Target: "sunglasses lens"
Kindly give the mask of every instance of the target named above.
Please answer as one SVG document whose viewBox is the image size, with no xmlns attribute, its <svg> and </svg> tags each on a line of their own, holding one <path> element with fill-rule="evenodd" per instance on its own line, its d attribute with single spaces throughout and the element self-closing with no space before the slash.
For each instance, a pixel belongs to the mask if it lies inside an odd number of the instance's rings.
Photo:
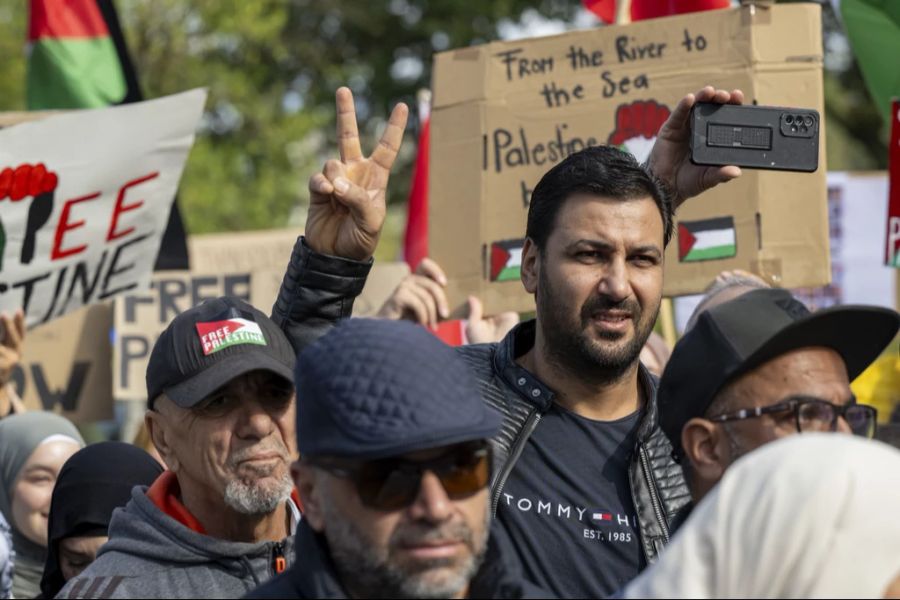
<svg viewBox="0 0 900 600">
<path fill-rule="evenodd" d="M 402 462 L 394 460 L 374 461 L 365 465 L 362 469 L 356 482 L 360 498 L 364 504 L 372 508 L 385 511 L 396 510 L 406 507 L 414 501 L 420 486 L 421 475 L 415 471 L 402 468 Z"/>
<path fill-rule="evenodd" d="M 460 499 L 476 493 L 485 487 L 488 483 L 490 472 L 490 455 L 485 447 L 475 451 L 460 452 L 452 463 L 436 472 L 449 497 L 453 499 Z"/>
<path fill-rule="evenodd" d="M 427 471 L 433 472 L 439 479 L 450 499 L 461 499 L 477 492 L 487 486 L 490 475 L 490 452 L 484 444 L 463 446 L 432 461 L 416 463 L 395 459 L 387 459 L 369 462 L 362 466 L 355 477 L 355 481 L 361 501 L 369 507 L 384 511 L 399 510 L 413 503 L 420 491 L 422 474 Z"/>
</svg>

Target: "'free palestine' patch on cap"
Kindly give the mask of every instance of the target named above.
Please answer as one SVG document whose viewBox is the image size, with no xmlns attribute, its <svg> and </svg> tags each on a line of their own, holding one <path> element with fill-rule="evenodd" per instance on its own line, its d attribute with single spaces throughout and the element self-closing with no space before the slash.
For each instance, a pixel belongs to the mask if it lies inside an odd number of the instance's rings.
<svg viewBox="0 0 900 600">
<path fill-rule="evenodd" d="M 200 340 L 203 353 L 207 356 L 228 347 L 240 344 L 246 344 L 267 345 L 264 335 L 256 321 L 241 317 L 233 317 L 228 319 L 208 322 L 197 322 L 196 327 Z"/>
</svg>

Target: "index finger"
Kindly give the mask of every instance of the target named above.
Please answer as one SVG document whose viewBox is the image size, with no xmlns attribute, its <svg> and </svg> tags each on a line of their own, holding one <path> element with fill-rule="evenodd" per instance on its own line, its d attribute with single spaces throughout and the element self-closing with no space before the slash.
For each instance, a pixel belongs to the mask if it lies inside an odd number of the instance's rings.
<svg viewBox="0 0 900 600">
<path fill-rule="evenodd" d="M 407 122 L 408 114 L 408 108 L 406 104 L 402 103 L 398 103 L 394 108 L 391 114 L 389 121 L 381 138 L 371 156 L 371 160 L 376 164 L 384 169 L 389 171 L 398 154 Z"/>
<path fill-rule="evenodd" d="M 341 87 L 336 92 L 337 134 L 340 157 L 344 163 L 362 159 L 362 152 L 358 130 L 355 106 L 351 90 L 346 87 Z"/>
<path fill-rule="evenodd" d="M 416 270 L 418 274 L 423 275 L 435 281 L 444 286 L 447 286 L 447 278 L 441 267 L 433 260 L 426 257 L 421 260 Z"/>
</svg>

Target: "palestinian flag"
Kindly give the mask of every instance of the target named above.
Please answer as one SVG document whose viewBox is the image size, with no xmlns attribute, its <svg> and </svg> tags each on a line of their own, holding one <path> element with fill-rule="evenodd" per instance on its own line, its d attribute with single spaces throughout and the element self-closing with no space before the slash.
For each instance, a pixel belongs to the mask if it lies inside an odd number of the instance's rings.
<svg viewBox="0 0 900 600">
<path fill-rule="evenodd" d="M 267 345 L 265 338 L 259 325 L 254 321 L 243 318 L 232 318 L 226 320 L 196 323 L 196 327 L 204 355 L 209 355 L 231 346 L 242 344 Z"/>
<path fill-rule="evenodd" d="M 30 4 L 29 45 L 27 92 L 27 102 L 29 110 L 96 108 L 121 103 L 125 98 L 128 88 L 116 46 L 106 21 L 96 0 L 32 0 Z"/>
<path fill-rule="evenodd" d="M 524 239 L 516 239 L 493 242 L 491 246 L 490 263 L 490 281 L 494 282 L 515 281 L 520 280 L 520 275 L 522 255 L 522 248 L 524 244 Z"/>
<path fill-rule="evenodd" d="M 736 256 L 736 235 L 733 217 L 721 217 L 697 221 L 681 221 L 678 225 L 678 245 L 680 262 L 690 262 L 730 258 Z"/>
</svg>

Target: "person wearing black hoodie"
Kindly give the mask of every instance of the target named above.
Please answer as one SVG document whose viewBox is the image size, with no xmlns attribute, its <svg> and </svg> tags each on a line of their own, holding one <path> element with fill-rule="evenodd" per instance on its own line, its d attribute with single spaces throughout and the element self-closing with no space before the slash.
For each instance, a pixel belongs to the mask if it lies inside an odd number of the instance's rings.
<svg viewBox="0 0 900 600">
<path fill-rule="evenodd" d="M 114 510 L 125 505 L 131 497 L 132 488 L 136 486 L 150 486 L 163 472 L 163 468 L 144 450 L 126 443 L 116 442 L 104 442 L 88 446 L 74 454 L 63 466 L 53 491 L 49 516 L 48 552 L 41 584 L 41 598 L 54 598 L 69 579 L 76 576 L 95 560 L 98 549 L 108 540 L 108 527 Z"/>
<path fill-rule="evenodd" d="M 292 465 L 292 474 L 304 507 L 304 517 L 297 527 L 294 564 L 284 573 L 250 593 L 250 598 L 388 598 L 455 597 L 502 598 L 547 597 L 547 593 L 526 584 L 507 560 L 506 545 L 491 535 L 488 486 L 492 464 L 488 439 L 499 432 L 501 416 L 479 400 L 475 378 L 455 352 L 423 328 L 404 322 L 356 319 L 342 323 L 299 355 L 296 368 L 298 449 L 302 458 Z"/>
</svg>

